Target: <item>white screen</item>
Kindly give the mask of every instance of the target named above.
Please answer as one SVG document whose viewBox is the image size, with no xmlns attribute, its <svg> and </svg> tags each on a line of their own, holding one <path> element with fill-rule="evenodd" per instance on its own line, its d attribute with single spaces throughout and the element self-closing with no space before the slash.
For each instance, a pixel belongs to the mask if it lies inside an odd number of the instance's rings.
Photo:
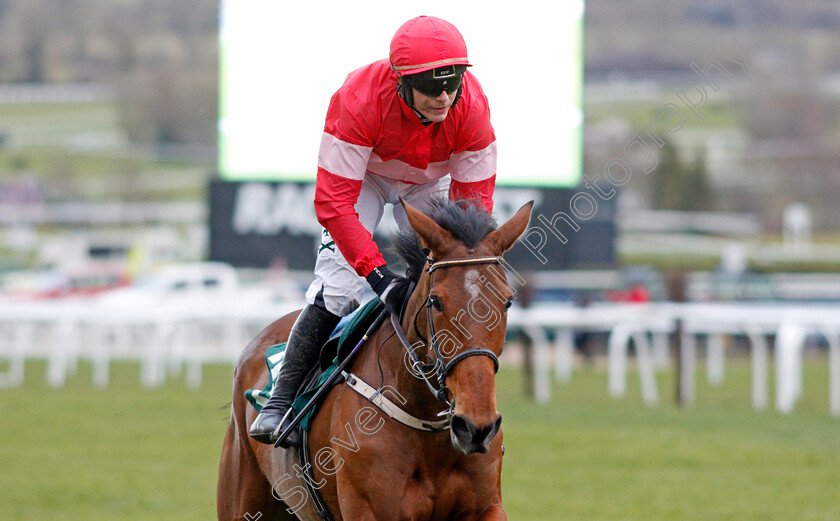
<svg viewBox="0 0 840 521">
<path fill-rule="evenodd" d="M 419 9 L 405 4 L 383 1 L 355 2 L 324 0 L 317 2 L 282 2 L 275 0 L 223 0 L 221 10 L 221 68 L 219 142 L 219 174 L 226 180 L 315 180 L 319 145 L 329 100 L 351 70 L 388 56 L 391 37 L 402 23 L 421 14 L 440 17 L 454 24 L 465 38 L 473 71 L 487 94 L 499 150 L 497 181 L 501 185 L 577 186 L 581 175 L 581 137 L 582 39 L 583 1 L 494 3 L 470 0 L 448 3 L 446 8 Z"/>
</svg>

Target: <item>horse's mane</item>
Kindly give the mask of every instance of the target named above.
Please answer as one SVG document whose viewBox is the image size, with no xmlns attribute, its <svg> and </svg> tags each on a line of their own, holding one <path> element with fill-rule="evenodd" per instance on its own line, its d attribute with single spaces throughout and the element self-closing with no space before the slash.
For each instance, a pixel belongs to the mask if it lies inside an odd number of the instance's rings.
<svg viewBox="0 0 840 521">
<path fill-rule="evenodd" d="M 474 247 L 488 234 L 497 228 L 497 224 L 480 202 L 470 200 L 450 201 L 446 198 L 435 198 L 430 203 L 428 209 L 425 213 L 436 223 L 470 248 Z M 399 234 L 394 243 L 394 247 L 397 253 L 407 265 L 406 276 L 415 281 L 419 279 L 426 261 L 426 254 L 422 250 L 419 238 L 415 232 L 410 231 Z"/>
</svg>

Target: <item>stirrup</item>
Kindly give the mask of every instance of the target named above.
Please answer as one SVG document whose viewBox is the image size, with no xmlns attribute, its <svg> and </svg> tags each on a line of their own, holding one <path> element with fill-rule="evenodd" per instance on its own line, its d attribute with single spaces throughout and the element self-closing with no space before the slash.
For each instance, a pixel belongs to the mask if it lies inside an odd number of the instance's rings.
<svg viewBox="0 0 840 521">
<path fill-rule="evenodd" d="M 299 425 L 294 428 L 282 442 L 278 443 L 276 442 L 287 427 L 287 423 L 290 423 L 295 417 L 295 413 L 294 408 L 290 407 L 283 416 L 275 430 L 274 430 L 270 436 L 271 442 L 280 447 L 286 449 L 292 446 L 300 448 L 301 444 L 300 436 L 298 431 Z"/>
<path fill-rule="evenodd" d="M 259 442 L 265 444 L 273 444 L 274 440 L 270 439 L 272 434 L 276 428 L 268 431 L 263 430 L 264 424 L 270 421 L 272 416 L 276 416 L 273 410 L 268 410 L 266 411 L 261 411 L 252 423 L 249 429 L 249 436 Z M 257 427 L 262 427 L 258 431 Z"/>
</svg>

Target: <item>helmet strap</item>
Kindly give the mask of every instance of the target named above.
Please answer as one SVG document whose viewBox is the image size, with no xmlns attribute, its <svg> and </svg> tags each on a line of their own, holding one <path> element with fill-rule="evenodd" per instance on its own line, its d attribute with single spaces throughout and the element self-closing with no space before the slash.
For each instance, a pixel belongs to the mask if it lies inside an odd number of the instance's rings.
<svg viewBox="0 0 840 521">
<path fill-rule="evenodd" d="M 408 85 L 403 76 L 400 76 L 398 82 L 397 88 L 399 96 L 401 97 L 409 108 L 413 108 L 414 103 L 413 96 L 413 92 L 412 88 Z"/>
<path fill-rule="evenodd" d="M 450 107 L 450 109 L 455 107 L 455 106 L 459 100 L 462 94 L 463 88 L 463 81 L 462 83 L 458 89 L 455 97 Z"/>
<path fill-rule="evenodd" d="M 404 76 L 399 73 L 393 65 L 394 64 L 390 63 L 391 68 L 398 78 L 398 83 L 397 88 L 399 96 L 402 98 L 408 107 L 413 109 L 413 91 L 411 87 L 406 83 Z"/>
<path fill-rule="evenodd" d="M 420 119 L 423 125 L 428 125 L 432 123 L 429 119 L 417 110 L 413 105 L 413 91 L 411 87 L 405 83 L 404 79 L 401 75 L 397 87 L 398 93 L 405 103 Z"/>
<path fill-rule="evenodd" d="M 421 120 L 422 124 L 427 125 L 432 122 L 427 118 L 414 107 L 413 90 L 411 86 L 406 81 L 405 77 L 397 73 L 398 77 L 398 81 L 397 88 L 398 94 L 403 100 L 408 107 L 412 109 Z M 463 82 L 459 86 L 455 97 L 450 107 L 453 108 L 460 99 L 463 91 Z M 396 69 L 391 65 L 392 69 L 396 74 Z"/>
</svg>

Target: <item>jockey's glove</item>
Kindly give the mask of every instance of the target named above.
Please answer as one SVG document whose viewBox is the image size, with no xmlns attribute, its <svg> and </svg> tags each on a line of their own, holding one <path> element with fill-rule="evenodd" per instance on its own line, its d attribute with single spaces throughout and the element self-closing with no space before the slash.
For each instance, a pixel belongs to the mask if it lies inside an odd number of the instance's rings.
<svg viewBox="0 0 840 521">
<path fill-rule="evenodd" d="M 410 284 L 410 280 L 405 277 L 396 274 L 389 270 L 386 264 L 374 269 L 366 278 L 367 282 L 380 299 L 385 305 L 388 310 L 395 314 L 399 314 L 407 297 Z"/>
</svg>

